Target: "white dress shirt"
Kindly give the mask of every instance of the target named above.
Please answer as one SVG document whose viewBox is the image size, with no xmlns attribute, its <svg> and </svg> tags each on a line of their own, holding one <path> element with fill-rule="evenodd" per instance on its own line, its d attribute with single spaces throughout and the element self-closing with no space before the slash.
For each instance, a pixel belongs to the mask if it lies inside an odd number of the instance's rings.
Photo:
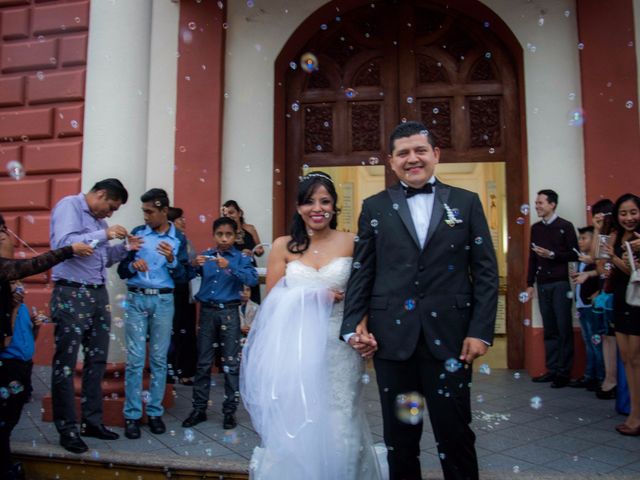
<svg viewBox="0 0 640 480">
<path fill-rule="evenodd" d="M 415 195 L 407 199 L 407 203 L 411 214 L 412 219 L 421 247 L 424 247 L 427 237 L 428 230 L 434 204 L 435 196 L 435 186 L 433 186 L 434 194 L 421 194 Z M 435 177 L 433 176 L 426 182 L 434 185 L 435 183 Z M 400 183 L 406 188 L 409 186 L 402 182 Z"/>
</svg>

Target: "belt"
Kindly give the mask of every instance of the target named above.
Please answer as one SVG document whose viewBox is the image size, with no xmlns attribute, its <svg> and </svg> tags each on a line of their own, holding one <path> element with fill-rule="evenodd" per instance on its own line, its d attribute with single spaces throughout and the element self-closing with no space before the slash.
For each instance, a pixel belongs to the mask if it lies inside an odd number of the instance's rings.
<svg viewBox="0 0 640 480">
<path fill-rule="evenodd" d="M 166 294 L 173 293 L 174 289 L 172 288 L 146 288 L 132 287 L 128 287 L 128 291 L 135 293 L 138 293 L 146 295 L 151 295 Z"/>
<path fill-rule="evenodd" d="M 97 289 L 104 288 L 105 284 L 100 284 L 82 283 L 61 279 L 59 280 L 55 281 L 55 285 L 63 286 L 67 287 L 78 288 Z"/>
<path fill-rule="evenodd" d="M 237 307 L 241 305 L 241 301 L 231 301 L 233 302 L 221 303 L 223 302 L 218 303 L 212 302 L 200 302 L 203 307 L 211 308 L 217 310 L 223 310 Z"/>
</svg>

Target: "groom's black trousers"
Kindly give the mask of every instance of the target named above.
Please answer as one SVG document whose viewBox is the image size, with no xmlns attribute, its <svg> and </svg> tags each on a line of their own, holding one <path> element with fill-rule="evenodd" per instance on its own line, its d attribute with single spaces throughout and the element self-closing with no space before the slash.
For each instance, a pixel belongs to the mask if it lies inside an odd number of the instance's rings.
<svg viewBox="0 0 640 480">
<path fill-rule="evenodd" d="M 469 425 L 471 421 L 470 392 L 471 368 L 461 368 L 453 373 L 445 370 L 443 361 L 436 359 L 429 350 L 421 333 L 416 349 L 412 356 L 406 361 L 394 361 L 374 358 L 377 380 L 382 406 L 384 430 L 384 439 L 388 449 L 388 460 L 391 480 L 418 480 L 422 478 L 419 457 L 423 423 L 412 425 L 400 421 L 396 415 L 396 397 L 400 394 L 410 392 L 419 392 L 424 396 L 436 442 L 445 480 L 478 480 L 478 468 L 475 447 L 475 435 Z"/>
</svg>

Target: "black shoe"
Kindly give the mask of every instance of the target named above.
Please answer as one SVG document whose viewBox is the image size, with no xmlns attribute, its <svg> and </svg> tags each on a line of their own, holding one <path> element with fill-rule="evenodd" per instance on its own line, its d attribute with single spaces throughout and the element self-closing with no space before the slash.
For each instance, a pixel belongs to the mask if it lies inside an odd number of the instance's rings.
<svg viewBox="0 0 640 480">
<path fill-rule="evenodd" d="M 87 437 L 92 437 L 101 439 L 106 440 L 117 440 L 120 436 L 115 432 L 106 428 L 103 424 L 96 426 L 90 425 L 83 421 L 81 429 L 81 435 Z"/>
<path fill-rule="evenodd" d="M 182 427 L 189 428 L 194 426 L 207 420 L 207 414 L 203 411 L 199 411 L 194 409 L 190 414 L 188 418 L 182 423 Z"/>
<path fill-rule="evenodd" d="M 551 388 L 562 388 L 568 386 L 570 382 L 570 377 L 561 375 L 557 375 L 551 384 Z"/>
<path fill-rule="evenodd" d="M 583 376 L 578 379 L 572 380 L 569 382 L 568 386 L 572 388 L 586 388 L 591 384 L 592 380 Z"/>
<path fill-rule="evenodd" d="M 70 452 L 78 454 L 86 452 L 88 449 L 88 447 L 77 432 L 72 431 L 67 433 L 60 433 L 60 445 L 64 448 Z"/>
<path fill-rule="evenodd" d="M 125 436 L 130 439 L 136 439 L 140 438 L 141 434 L 140 425 L 140 420 L 126 419 L 125 422 Z"/>
<path fill-rule="evenodd" d="M 601 387 L 596 390 L 596 397 L 599 399 L 604 399 L 608 400 L 611 399 L 615 399 L 617 395 L 617 386 L 615 386 L 609 390 L 604 391 Z"/>
<path fill-rule="evenodd" d="M 226 430 L 232 429 L 236 427 L 237 426 L 237 422 L 233 413 L 226 413 L 224 415 L 223 428 Z"/>
<path fill-rule="evenodd" d="M 545 383 L 554 381 L 554 380 L 556 376 L 554 373 L 548 372 L 544 374 L 536 377 L 533 377 L 532 380 L 535 383 Z"/>
<path fill-rule="evenodd" d="M 166 427 L 163 421 L 161 416 L 148 416 L 148 424 L 150 429 L 152 433 L 157 434 L 162 434 L 166 432 Z"/>
</svg>

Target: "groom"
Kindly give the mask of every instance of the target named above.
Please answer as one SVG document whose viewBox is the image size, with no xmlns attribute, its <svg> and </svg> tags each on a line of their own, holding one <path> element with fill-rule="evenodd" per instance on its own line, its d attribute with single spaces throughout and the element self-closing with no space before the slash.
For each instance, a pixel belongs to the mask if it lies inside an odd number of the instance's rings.
<svg viewBox="0 0 640 480">
<path fill-rule="evenodd" d="M 439 161 L 440 152 L 425 126 L 417 122 L 406 122 L 397 126 L 391 135 L 389 165 L 401 182 L 365 200 L 359 220 L 358 240 L 355 246 L 353 269 L 347 288 L 341 336 L 364 356 L 370 356 L 377 347 L 374 362 L 383 412 L 384 434 L 392 480 L 413 480 L 421 478 L 419 443 L 423 428 L 420 415 L 406 424 L 406 415 L 397 415 L 396 403 L 402 394 L 418 392 L 424 396 L 437 445 L 445 479 L 479 479 L 474 434 L 469 425 L 471 421 L 470 390 L 472 360 L 485 354 L 493 338 L 498 289 L 497 266 L 489 230 L 478 194 L 440 183 L 434 176 L 435 167 Z"/>
</svg>

